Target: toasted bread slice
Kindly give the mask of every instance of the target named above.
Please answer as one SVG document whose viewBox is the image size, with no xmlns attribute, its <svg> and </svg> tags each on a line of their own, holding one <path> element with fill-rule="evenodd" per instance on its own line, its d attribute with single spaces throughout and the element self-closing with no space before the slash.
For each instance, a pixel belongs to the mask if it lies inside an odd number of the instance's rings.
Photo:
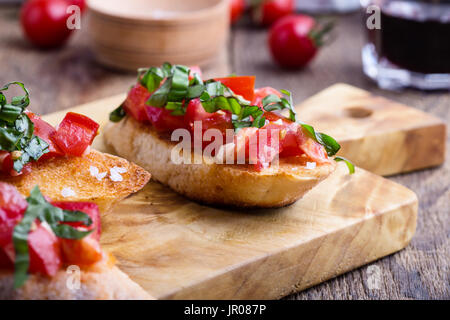
<svg viewBox="0 0 450 320">
<path fill-rule="evenodd" d="M 0 180 L 14 185 L 23 196 L 28 196 L 30 191 L 34 186 L 39 185 L 41 192 L 50 198 L 55 201 L 85 201 L 94 202 L 98 204 L 101 211 L 106 211 L 110 206 L 144 187 L 150 178 L 150 174 L 140 167 L 121 158 L 93 150 L 88 154 L 81 157 L 68 157 L 56 158 L 46 161 L 33 163 L 31 173 L 16 177 L 1 177 Z M 91 174 L 91 167 L 97 168 L 99 173 L 107 173 L 103 178 L 101 178 Z M 119 179 L 116 173 L 112 179 L 110 170 L 115 167 L 122 168 Z M 112 181 L 121 179 L 123 181 Z"/>
<path fill-rule="evenodd" d="M 0 270 L 0 300 L 150 300 L 155 299 L 133 281 L 124 273 L 116 267 L 105 263 L 92 270 L 81 270 L 79 275 L 61 269 L 54 277 L 50 278 L 38 275 L 30 275 L 26 282 L 21 288 L 14 290 L 13 285 L 13 273 L 9 271 Z"/>
<path fill-rule="evenodd" d="M 176 164 L 171 161 L 171 154 L 174 143 L 161 137 L 148 125 L 140 123 L 129 116 L 117 123 L 111 123 L 105 128 L 104 137 L 105 143 L 114 149 L 117 154 L 137 163 L 149 171 L 154 179 L 170 187 L 174 190 L 192 199 L 209 204 L 238 206 L 239 207 L 280 207 L 293 203 L 335 170 L 336 164 L 332 161 L 322 164 L 317 164 L 316 168 L 312 170 L 305 168 L 306 159 L 301 160 L 297 157 L 293 163 L 291 159 L 280 160 L 279 166 L 272 166 L 259 172 L 246 165 L 223 165 L 204 161 L 200 164 Z"/>
</svg>

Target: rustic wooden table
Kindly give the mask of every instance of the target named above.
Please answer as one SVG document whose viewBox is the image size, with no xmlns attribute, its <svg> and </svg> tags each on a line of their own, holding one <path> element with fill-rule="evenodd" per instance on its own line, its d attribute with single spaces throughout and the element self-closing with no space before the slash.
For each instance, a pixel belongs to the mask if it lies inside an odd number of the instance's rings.
<svg viewBox="0 0 450 320">
<path fill-rule="evenodd" d="M 419 219 L 416 234 L 409 246 L 400 252 L 289 297 L 287 299 L 450 299 L 450 222 L 450 148 L 447 148 L 447 160 L 443 166 L 408 174 L 399 175 L 389 178 L 412 189 L 417 193 L 420 203 Z M 428 112 L 439 117 L 450 124 L 450 94 L 446 92 L 425 93 L 418 91 L 391 92 L 380 90 L 362 74 L 360 51 L 363 39 L 360 19 L 358 13 L 338 17 L 337 33 L 339 38 L 322 51 L 315 61 L 306 69 L 294 72 L 280 70 L 272 63 L 266 45 L 266 31 L 247 26 L 245 22 L 233 29 L 229 49 L 230 70 L 240 74 L 253 74 L 257 76 L 257 86 L 269 85 L 293 91 L 296 103 L 337 82 L 345 82 Z M 126 91 L 135 78 L 135 74 L 124 74 L 106 69 L 95 62 L 88 46 L 85 31 L 81 29 L 64 49 L 52 51 L 37 51 L 23 40 L 18 20 L 18 7 L 2 6 L 0 10 L 0 84 L 15 80 L 23 81 L 32 92 L 32 110 L 44 114 Z"/>
</svg>

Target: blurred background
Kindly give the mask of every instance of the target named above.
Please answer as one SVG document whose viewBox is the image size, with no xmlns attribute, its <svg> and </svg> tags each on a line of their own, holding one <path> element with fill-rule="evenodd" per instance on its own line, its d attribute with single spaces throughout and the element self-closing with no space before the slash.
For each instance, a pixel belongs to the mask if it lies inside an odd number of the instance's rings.
<svg viewBox="0 0 450 320">
<path fill-rule="evenodd" d="M 156 0 L 152 1 L 136 0 L 123 1 L 117 0 L 78 0 L 32 0 L 26 1 L 0 0 L 0 83 L 23 81 L 31 92 L 31 110 L 45 114 L 127 91 L 136 79 L 135 69 L 166 61 L 201 66 L 205 77 L 232 75 L 256 75 L 256 87 L 268 86 L 292 91 L 295 104 L 336 83 L 347 83 L 430 113 L 450 124 L 450 1 L 326 0 L 259 0 Z M 396 255 L 382 259 L 375 264 L 382 272 L 381 289 L 369 291 L 364 284 L 369 270 L 364 267 L 290 297 L 297 299 L 319 298 L 340 299 L 359 298 L 449 298 L 448 254 L 449 162 L 438 170 L 431 169 L 392 178 L 417 192 L 421 201 L 421 215 L 416 235 L 411 246 Z"/>
</svg>

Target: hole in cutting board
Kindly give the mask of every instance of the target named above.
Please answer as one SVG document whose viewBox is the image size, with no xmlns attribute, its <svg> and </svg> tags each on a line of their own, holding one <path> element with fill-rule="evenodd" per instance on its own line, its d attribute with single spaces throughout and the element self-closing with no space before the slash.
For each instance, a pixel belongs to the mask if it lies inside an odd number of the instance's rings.
<svg viewBox="0 0 450 320">
<path fill-rule="evenodd" d="M 349 107 L 351 108 L 346 108 L 344 111 L 344 115 L 351 118 L 366 118 L 372 115 L 373 111 L 369 109 L 362 107 Z"/>
</svg>

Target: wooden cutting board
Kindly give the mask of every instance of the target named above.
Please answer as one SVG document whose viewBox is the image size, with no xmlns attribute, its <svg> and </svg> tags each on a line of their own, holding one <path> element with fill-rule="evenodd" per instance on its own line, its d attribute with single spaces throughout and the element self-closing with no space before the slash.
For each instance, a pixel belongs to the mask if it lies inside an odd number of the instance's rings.
<svg viewBox="0 0 450 320">
<path fill-rule="evenodd" d="M 336 84 L 306 100 L 297 107 L 300 119 L 304 122 L 313 125 L 318 131 L 327 133 L 337 139 L 343 148 L 338 154 L 352 160 L 357 165 L 378 175 L 389 175 L 421 169 L 442 164 L 445 158 L 446 126 L 442 120 L 421 111 L 372 94 L 368 92 L 346 84 Z"/>
<path fill-rule="evenodd" d="M 278 298 L 314 285 L 404 248 L 410 241 L 415 231 L 417 218 L 418 202 L 416 195 L 409 189 L 359 168 L 354 175 L 349 175 L 345 165 L 340 163 L 337 171 L 306 195 L 303 199 L 288 207 L 271 210 L 237 210 L 214 208 L 189 201 L 156 182 L 151 182 L 141 191 L 125 200 L 102 218 L 103 228 L 102 245 L 118 258 L 119 267 L 157 299 L 267 299 Z M 85 105 L 70 110 L 86 114 L 102 124 L 106 123 L 108 112 L 117 106 L 124 97 L 123 95 Z M 68 110 L 44 117 L 48 121 L 56 125 Z M 93 146 L 100 150 L 106 151 L 100 134 Z"/>
</svg>

